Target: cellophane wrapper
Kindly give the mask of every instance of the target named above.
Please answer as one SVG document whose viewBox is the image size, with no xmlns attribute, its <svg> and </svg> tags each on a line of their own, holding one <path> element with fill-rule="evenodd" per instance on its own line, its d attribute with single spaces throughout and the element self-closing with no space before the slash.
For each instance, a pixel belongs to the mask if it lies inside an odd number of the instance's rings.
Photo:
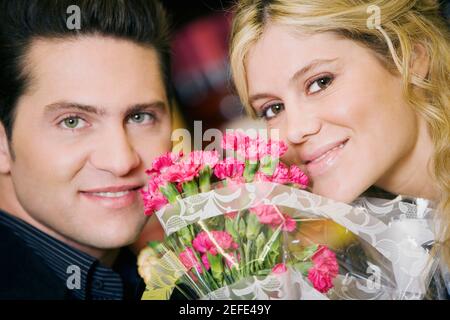
<svg viewBox="0 0 450 320">
<path fill-rule="evenodd" d="M 155 213 L 166 234 L 165 241 L 140 254 L 139 270 L 148 285 L 142 299 L 169 299 L 174 291 L 189 299 L 254 300 L 290 299 L 437 299 L 443 294 L 439 274 L 439 257 L 430 255 L 429 249 L 434 240 L 434 211 L 429 202 L 423 199 L 408 200 L 401 197 L 392 200 L 368 197 L 360 197 L 350 204 L 337 202 L 294 187 L 268 182 L 256 182 L 224 186 L 218 185 L 211 191 L 180 199 L 176 204 L 167 205 Z"/>
</svg>

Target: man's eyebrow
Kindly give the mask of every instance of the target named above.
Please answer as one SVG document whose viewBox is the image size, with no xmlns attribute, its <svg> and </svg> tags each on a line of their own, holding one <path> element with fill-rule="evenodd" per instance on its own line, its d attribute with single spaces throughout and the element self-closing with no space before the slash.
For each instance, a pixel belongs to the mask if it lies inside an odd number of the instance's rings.
<svg viewBox="0 0 450 320">
<path fill-rule="evenodd" d="M 46 106 L 45 111 L 46 113 L 50 113 L 61 110 L 73 110 L 73 109 L 81 111 L 98 115 L 103 115 L 107 112 L 103 109 L 92 106 L 71 102 L 57 102 Z"/>
<path fill-rule="evenodd" d="M 157 101 L 149 103 L 144 103 L 136 104 L 129 106 L 125 112 L 126 115 L 128 115 L 141 112 L 150 109 L 157 109 L 161 111 L 167 111 L 168 109 L 167 104 L 162 101 Z"/>
<path fill-rule="evenodd" d="M 58 103 L 53 103 L 45 107 L 45 112 L 50 113 L 61 110 L 71 110 L 73 109 L 102 116 L 107 113 L 105 109 L 89 105 L 82 104 L 70 102 L 56 102 Z M 168 109 L 166 105 L 163 101 L 154 101 L 156 102 L 134 104 L 128 107 L 124 113 L 127 115 L 144 111 L 150 109 L 158 109 L 164 111 Z"/>
<path fill-rule="evenodd" d="M 331 63 L 337 60 L 337 58 L 333 58 L 335 59 L 317 59 L 313 60 L 308 64 L 297 71 L 294 74 L 290 79 L 289 82 L 291 83 L 296 81 L 302 76 L 311 70 L 321 65 Z M 273 96 L 270 94 L 263 93 L 259 94 L 251 95 L 249 99 L 249 103 L 251 104 L 255 101 L 261 99 L 267 98 Z"/>
</svg>

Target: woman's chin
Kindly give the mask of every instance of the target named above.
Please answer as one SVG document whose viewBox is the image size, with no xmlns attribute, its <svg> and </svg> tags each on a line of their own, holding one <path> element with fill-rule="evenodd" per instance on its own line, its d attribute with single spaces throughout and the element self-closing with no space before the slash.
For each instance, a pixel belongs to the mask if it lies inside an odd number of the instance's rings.
<svg viewBox="0 0 450 320">
<path fill-rule="evenodd" d="M 312 193 L 319 195 L 323 197 L 331 199 L 338 202 L 349 203 L 353 202 L 360 194 L 353 191 L 355 190 L 345 190 L 341 188 L 329 188 L 331 187 L 323 188 L 319 187 L 321 186 L 317 186 L 312 188 Z"/>
</svg>

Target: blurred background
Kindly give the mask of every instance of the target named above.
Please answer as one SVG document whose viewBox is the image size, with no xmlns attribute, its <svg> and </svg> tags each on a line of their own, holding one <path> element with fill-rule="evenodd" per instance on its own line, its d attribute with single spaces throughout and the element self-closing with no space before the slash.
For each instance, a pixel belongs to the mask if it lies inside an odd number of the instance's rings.
<svg viewBox="0 0 450 320">
<path fill-rule="evenodd" d="M 221 130 L 254 127 L 263 125 L 246 117 L 242 106 L 232 86 L 228 60 L 228 45 L 231 26 L 231 7 L 236 0 L 194 0 L 188 1 L 160 0 L 163 4 L 171 17 L 172 25 L 172 75 L 176 93 L 176 108 L 174 120 L 174 128 L 185 128 L 193 132 L 194 126 L 194 121 L 202 121 L 202 133 L 211 128 L 216 128 Z M 135 245 L 135 249 L 139 250 L 150 240 L 161 240 L 164 235 L 156 217 L 151 217 L 141 237 Z"/>
<path fill-rule="evenodd" d="M 234 2 L 225 0 L 217 1 L 209 1 L 205 0 L 180 2 L 172 0 L 162 1 L 172 18 L 173 32 L 172 46 L 173 58 L 173 77 L 180 113 L 187 127 L 191 129 L 195 120 L 202 120 L 203 131 L 212 128 L 219 128 L 243 116 L 243 110 L 238 98 L 233 92 L 231 84 L 228 60 L 228 45 L 231 23 L 230 7 Z"/>
<path fill-rule="evenodd" d="M 193 132 L 194 121 L 202 121 L 202 131 L 212 128 L 225 129 L 249 128 L 263 127 L 263 124 L 247 118 L 232 85 L 228 61 L 228 47 L 231 24 L 231 7 L 238 0 L 192 0 L 188 1 L 170 0 L 160 0 L 163 4 L 171 17 L 172 23 L 172 72 L 176 93 L 176 109 L 174 119 L 174 128 L 185 128 Z M 135 249 L 139 250 L 150 240 L 161 240 L 164 234 L 156 218 L 152 216 L 139 241 L 135 245 Z M 450 0 L 441 0 L 443 13 L 450 22 Z"/>
</svg>

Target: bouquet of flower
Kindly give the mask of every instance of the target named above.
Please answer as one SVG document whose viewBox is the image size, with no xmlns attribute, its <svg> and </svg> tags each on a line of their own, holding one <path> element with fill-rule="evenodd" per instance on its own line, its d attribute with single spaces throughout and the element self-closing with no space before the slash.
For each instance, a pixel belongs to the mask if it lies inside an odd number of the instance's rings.
<svg viewBox="0 0 450 320">
<path fill-rule="evenodd" d="M 217 151 L 194 151 L 187 155 L 168 153 L 156 159 L 147 173 L 149 177 L 148 188 L 142 192 L 147 216 L 156 213 L 167 235 L 163 243 L 153 242 L 141 252 L 138 261 L 139 272 L 147 285 L 143 299 L 169 299 L 174 290 L 190 299 L 291 299 L 396 298 L 405 292 L 398 285 L 394 266 L 385 251 L 377 249 L 376 233 L 388 234 L 378 219 L 357 208 L 330 200 L 307 192 L 308 178 L 298 166 L 286 166 L 279 159 L 288 149 L 283 142 L 250 137 L 239 132 L 225 135 L 221 144 L 228 154 L 222 161 Z"/>
</svg>

